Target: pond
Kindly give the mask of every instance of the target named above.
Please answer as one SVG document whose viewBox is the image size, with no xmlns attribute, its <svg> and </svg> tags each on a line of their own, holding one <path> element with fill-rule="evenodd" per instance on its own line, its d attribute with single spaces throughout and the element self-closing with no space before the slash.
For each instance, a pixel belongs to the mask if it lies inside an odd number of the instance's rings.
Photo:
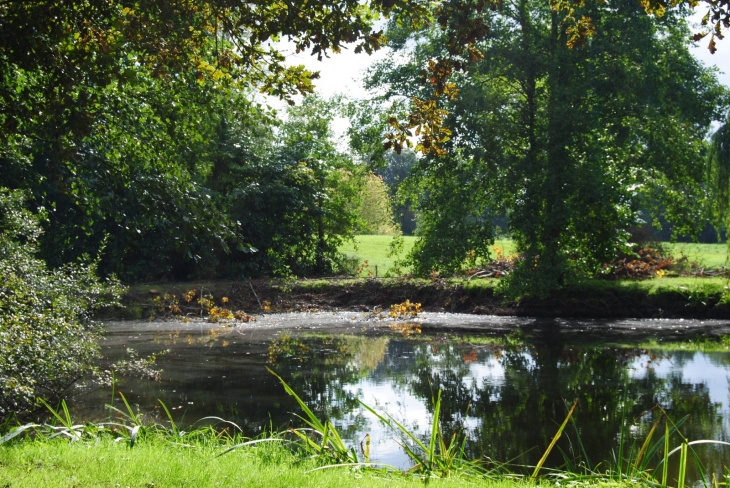
<svg viewBox="0 0 730 488">
<path fill-rule="evenodd" d="M 729 322 L 677 320 L 575 320 L 514 318 L 424 313 L 415 320 L 394 322 L 359 313 L 270 314 L 248 324 L 230 327 L 200 322 L 118 322 L 109 324 L 102 351 L 108 359 L 122 359 L 131 347 L 141 356 L 169 350 L 157 356 L 157 366 L 162 369 L 161 381 L 123 379 L 117 387 L 138 410 L 155 420 L 164 420 L 158 399 L 167 405 L 178 423 L 189 424 L 211 414 L 235 422 L 249 435 L 300 424 L 293 414 L 302 412 L 267 367 L 279 374 L 321 419 L 330 418 L 350 445 L 358 447 L 367 432 L 371 437 L 371 459 L 402 468 L 410 466 L 397 433 L 387 430 L 357 399 L 394 418 L 424 438 L 428 436 L 433 411 L 432 398 L 442 390 L 441 423 L 445 434 L 464 432 L 467 456 L 520 466 L 536 465 L 575 400 L 579 403 L 571 423 L 548 461 L 553 467 L 568 461 L 592 467 L 611 465 L 623 438 L 626 448 L 638 449 L 663 409 L 674 423 L 690 416 L 679 428 L 685 438 L 730 441 L 730 341 L 716 339 L 730 333 Z M 111 388 L 78 395 L 70 402 L 75 416 L 99 420 L 109 415 L 103 406 L 111 401 Z M 695 447 L 708 472 L 721 476 L 730 456 L 730 447 L 706 445 Z M 696 481 L 701 475 L 694 469 L 689 475 Z M 674 436 L 671 447 L 679 445 L 679 436 Z"/>
</svg>

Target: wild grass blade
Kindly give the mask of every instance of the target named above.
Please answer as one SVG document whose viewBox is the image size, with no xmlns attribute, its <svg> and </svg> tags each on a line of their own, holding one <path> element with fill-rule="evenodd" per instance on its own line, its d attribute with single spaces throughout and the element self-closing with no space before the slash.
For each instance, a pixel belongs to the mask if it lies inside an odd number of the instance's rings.
<svg viewBox="0 0 730 488">
<path fill-rule="evenodd" d="M 623 480 L 623 465 L 624 455 L 623 451 L 625 442 L 626 420 L 626 407 L 628 396 L 628 391 L 627 384 L 624 383 L 622 402 L 621 417 L 620 424 L 619 449 L 618 456 L 616 460 L 616 465 L 618 472 L 618 481 Z M 627 471 L 628 469 L 628 461 L 627 463 Z"/>
<path fill-rule="evenodd" d="M 64 416 L 66 420 L 66 424 L 64 425 L 72 425 L 72 423 L 70 413 L 66 404 L 65 400 L 61 400 L 61 407 L 64 413 Z"/>
<path fill-rule="evenodd" d="M 136 425 L 141 425 L 141 420 L 139 416 L 135 414 L 133 410 L 130 405 L 121 391 L 120 390 L 119 395 L 121 397 L 126 408 L 128 413 L 128 418 Z"/>
<path fill-rule="evenodd" d="M 325 452 L 326 445 L 321 445 L 315 442 L 307 435 L 302 432 L 301 433 L 301 429 L 295 429 L 290 427 L 289 431 L 301 439 L 306 447 L 318 454 L 321 454 Z M 323 432 L 314 431 L 321 435 Z"/>
<path fill-rule="evenodd" d="M 382 422 L 392 430 L 399 431 L 412 441 L 425 453 L 429 452 L 427 446 L 404 426 L 387 413 L 387 417 L 375 410 L 371 407 L 358 400 L 361 406 L 373 414 Z M 423 460 L 413 452 L 407 445 L 402 446 L 407 449 L 407 453 L 412 453 L 416 456 L 411 458 L 421 464 Z"/>
<path fill-rule="evenodd" d="M 216 455 L 215 457 L 219 457 L 223 455 L 243 447 L 254 445 L 261 443 L 268 442 L 282 442 L 289 443 L 285 439 L 279 438 L 266 438 L 262 439 L 258 439 L 252 440 L 237 444 L 228 448 L 222 452 Z"/>
<path fill-rule="evenodd" d="M 0 438 L 0 445 L 1 445 L 9 441 L 18 436 L 27 430 L 37 428 L 42 426 L 39 424 L 31 423 L 20 426 L 1 437 Z"/>
<path fill-rule="evenodd" d="M 69 420 L 65 419 L 42 398 L 38 398 L 38 401 L 46 407 L 51 413 L 62 425 L 68 429 L 72 429 L 72 424 Z M 65 407 L 65 402 L 63 399 L 62 403 Z M 68 417 L 68 410 L 67 413 L 67 419 Z"/>
<path fill-rule="evenodd" d="M 690 446 L 705 444 L 716 444 L 721 445 L 730 446 L 729 442 L 713 440 L 697 440 L 695 441 L 687 442 L 687 445 Z M 676 452 L 681 450 L 681 446 L 674 449 L 667 455 L 670 456 Z"/>
<path fill-rule="evenodd" d="M 686 441 L 683 441 L 680 450 L 680 459 L 678 479 L 677 486 L 679 488 L 684 488 L 685 484 L 686 471 L 687 457 L 688 445 Z"/>
<path fill-rule="evenodd" d="M 172 432 L 176 435 L 178 434 L 178 430 L 176 425 L 172 417 L 171 413 L 165 404 L 162 400 L 158 399 L 158 401 L 164 410 L 171 425 Z"/>
<path fill-rule="evenodd" d="M 326 452 L 340 459 L 346 459 L 353 462 L 358 462 L 357 454 L 354 448 L 348 449 L 333 424 L 329 421 L 321 422 L 306 404 L 281 377 L 268 367 L 267 370 L 279 380 L 287 393 L 293 397 L 307 417 L 297 416 L 301 419 L 323 437 L 322 445 L 315 449 L 320 453 L 324 453 L 326 448 L 331 445 L 331 449 Z M 289 429 L 303 440 L 307 446 L 312 447 L 312 440 L 294 429 Z"/>
<path fill-rule="evenodd" d="M 665 424 L 664 447 L 664 453 L 663 458 L 661 462 L 663 462 L 662 471 L 662 488 L 666 488 L 668 480 L 668 468 L 669 446 L 669 440 L 670 434 L 669 425 L 666 421 Z"/>
<path fill-rule="evenodd" d="M 672 435 L 689 419 L 689 415 L 687 415 L 675 423 L 671 422 L 666 413 L 662 410 L 664 417 L 667 423 L 667 428 L 664 436 L 663 436 L 649 449 L 645 455 L 645 459 L 652 459 L 661 446 L 665 444 Z"/>
<path fill-rule="evenodd" d="M 289 386 L 283 379 L 267 366 L 267 370 L 278 379 L 288 394 L 294 397 L 294 398 L 308 419 L 307 423 L 320 432 L 325 432 L 325 427 L 322 423 L 309 408 L 306 404 Z"/>
<path fill-rule="evenodd" d="M 441 397 L 442 391 L 440 388 L 435 401 L 432 400 L 434 407 L 434 411 L 432 421 L 432 426 L 428 452 L 428 459 L 427 457 L 429 471 L 432 471 L 434 467 L 436 446 L 440 436 L 439 421 L 440 417 Z"/>
<path fill-rule="evenodd" d="M 644 456 L 650 444 L 655 431 L 662 420 L 662 416 L 660 416 L 654 423 L 651 428 L 645 439 L 643 444 L 638 453 L 634 465 L 634 472 L 641 472 L 645 471 L 645 464 L 641 462 L 644 460 Z"/>
<path fill-rule="evenodd" d="M 707 481 L 707 477 L 705 468 L 694 449 L 689 448 L 689 454 L 691 454 L 694 464 L 697 469 L 699 479 L 701 479 L 705 487 L 708 487 Z"/>
<path fill-rule="evenodd" d="M 206 420 L 215 420 L 219 423 L 222 423 L 230 425 L 236 428 L 239 432 L 243 433 L 243 429 L 240 426 L 233 422 L 216 416 L 207 416 L 198 420 L 191 425 L 193 425 Z"/>
<path fill-rule="evenodd" d="M 582 442 L 582 438 L 579 431 L 578 426 L 573 417 L 570 421 L 573 427 L 582 458 L 585 464 L 585 468 L 589 471 L 594 471 L 594 467 L 591 462 L 584 445 Z"/>
<path fill-rule="evenodd" d="M 576 399 L 573 404 L 568 413 L 567 416 L 561 425 L 544 454 L 537 464 L 531 476 L 532 480 L 536 478 L 542 466 L 546 460 L 553 448 L 557 442 L 570 419 L 574 411 L 578 404 L 578 400 Z"/>
</svg>

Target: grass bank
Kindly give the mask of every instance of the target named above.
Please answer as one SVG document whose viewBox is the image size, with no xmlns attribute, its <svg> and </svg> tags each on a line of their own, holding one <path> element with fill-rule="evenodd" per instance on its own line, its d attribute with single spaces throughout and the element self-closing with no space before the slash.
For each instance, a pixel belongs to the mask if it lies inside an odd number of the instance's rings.
<svg viewBox="0 0 730 488">
<path fill-rule="evenodd" d="M 68 487 L 229 487 L 324 487 L 341 488 L 347 486 L 362 488 L 375 487 L 423 487 L 423 479 L 378 471 L 355 471 L 345 468 L 310 471 L 318 466 L 315 461 L 304 460 L 287 449 L 275 444 L 259 445 L 218 456 L 225 447 L 175 443 L 164 439 L 141 440 L 131 450 L 127 442 L 117 442 L 111 437 L 71 442 L 60 439 L 49 441 L 26 441 L 0 447 L 0 486 L 9 488 Z M 535 486 L 535 483 L 470 479 L 469 486 L 492 487 Z M 430 479 L 429 485 L 444 488 L 464 486 L 465 478 Z"/>
<path fill-rule="evenodd" d="M 403 236 L 403 247 L 401 252 L 390 256 L 390 245 L 393 240 L 393 236 L 371 235 L 361 235 L 356 237 L 355 242 L 347 242 L 340 247 L 339 251 L 346 255 L 356 267 L 367 263 L 362 272 L 362 276 L 375 276 L 377 268 L 377 276 L 384 276 L 395 271 L 396 262 L 403 259 L 412 249 L 416 242 L 417 236 Z M 514 243 L 508 239 L 497 239 L 494 245 L 503 255 L 512 255 L 515 251 Z M 401 271 L 406 273 L 411 270 L 407 267 L 401 267 Z"/>
<path fill-rule="evenodd" d="M 680 429 L 686 418 L 673 422 L 662 408 L 642 444 L 625 436 L 628 431 L 622 427 L 618 445 L 632 444 L 626 452 L 620 447 L 615 466 L 592 466 L 583 463 L 575 464 L 566 458 L 563 467 L 549 468 L 543 465 L 569 423 L 579 403 L 576 399 L 535 467 L 499 463 L 481 454 L 477 459 L 470 459 L 464 447 L 467 439 L 461 431 L 444 436 L 440 417 L 442 397 L 440 389 L 433 401 L 430 437 L 423 439 L 387 414 L 360 403 L 399 436 L 412 465 L 407 471 L 370 461 L 370 440 L 368 434 L 358 447 L 346 444 L 332 422 L 319 419 L 280 377 L 283 388 L 300 404 L 302 415 L 298 417 L 303 426 L 253 439 L 241 437 L 238 426 L 215 417 L 200 420 L 216 421 L 217 425 L 181 431 L 170 418 L 170 425 L 144 424 L 122 396 L 127 412 L 111 407 L 109 421 L 98 424 L 74 424 L 64 402 L 58 412 L 46 404 L 57 421 L 53 424 L 27 424 L 10 427 L 7 423 L 0 427 L 0 487 L 118 486 L 159 487 L 166 486 L 217 487 L 221 486 L 326 487 L 436 486 L 515 487 L 578 485 L 624 486 L 671 486 L 676 471 L 676 486 L 684 487 L 689 463 L 695 463 L 701 474 L 705 471 L 699 458 L 688 459 L 694 445 L 712 443 L 723 449 L 730 442 L 706 440 L 687 441 Z M 726 467 L 717 480 L 730 477 Z"/>
</svg>

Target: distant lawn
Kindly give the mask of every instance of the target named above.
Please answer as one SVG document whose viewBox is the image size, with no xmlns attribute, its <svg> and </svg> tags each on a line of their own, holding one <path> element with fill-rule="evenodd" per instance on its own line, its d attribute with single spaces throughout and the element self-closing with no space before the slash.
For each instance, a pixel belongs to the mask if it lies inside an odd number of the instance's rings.
<svg viewBox="0 0 730 488">
<path fill-rule="evenodd" d="M 396 260 L 404 258 L 413 247 L 416 241 L 417 237 L 413 236 L 403 236 L 404 243 L 403 252 L 396 257 L 391 257 L 387 256 L 393 237 L 382 235 L 361 235 L 356 237 L 355 244 L 349 242 L 339 248 L 340 251 L 353 260 L 357 267 L 362 264 L 367 260 L 369 266 L 363 270 L 362 276 L 368 276 L 368 270 L 375 274 L 375 267 L 377 266 L 378 272 L 378 276 L 382 276 L 391 270 Z M 514 253 L 514 246 L 512 241 L 508 239 L 501 239 L 496 241 L 494 247 L 498 247 L 505 256 Z M 401 270 L 405 273 L 409 271 L 408 267 Z"/>
<path fill-rule="evenodd" d="M 676 259 L 680 259 L 682 256 L 686 256 L 690 262 L 695 262 L 700 266 L 711 268 L 716 268 L 722 266 L 726 266 L 726 262 L 728 254 L 728 248 L 727 244 L 672 243 L 671 243 L 663 243 Z"/>
<path fill-rule="evenodd" d="M 349 257 L 355 267 L 361 265 L 367 260 L 369 266 L 365 268 L 361 276 L 368 276 L 368 271 L 374 273 L 377 265 L 377 276 L 382 276 L 391 270 L 397 258 L 403 258 L 413 247 L 418 237 L 412 236 L 403 236 L 404 248 L 402 253 L 396 257 L 387 256 L 393 236 L 371 235 L 361 235 L 356 237 L 356 243 L 347 243 L 340 247 L 340 251 Z M 663 243 L 675 258 L 679 259 L 683 256 L 687 257 L 690 262 L 695 262 L 700 266 L 711 268 L 725 266 L 728 253 L 727 244 L 668 243 Z M 495 241 L 494 247 L 498 247 L 505 256 L 515 253 L 514 243 L 508 238 Z M 409 268 L 403 268 L 402 272 L 408 272 Z"/>
<path fill-rule="evenodd" d="M 355 266 L 361 266 L 366 260 L 368 265 L 363 271 L 361 276 L 368 276 L 368 270 L 375 275 L 377 265 L 377 272 L 378 276 L 382 276 L 389 272 L 397 259 L 404 258 L 407 253 L 411 250 L 416 241 L 416 237 L 408 236 L 403 236 L 404 244 L 403 252 L 397 256 L 389 257 L 388 254 L 390 245 L 393 240 L 393 236 L 379 235 L 361 235 L 356 237 L 355 243 L 349 242 L 339 248 L 340 252 L 344 253 L 348 258 L 352 259 Z M 407 272 L 407 269 L 403 269 L 402 272 Z"/>
</svg>

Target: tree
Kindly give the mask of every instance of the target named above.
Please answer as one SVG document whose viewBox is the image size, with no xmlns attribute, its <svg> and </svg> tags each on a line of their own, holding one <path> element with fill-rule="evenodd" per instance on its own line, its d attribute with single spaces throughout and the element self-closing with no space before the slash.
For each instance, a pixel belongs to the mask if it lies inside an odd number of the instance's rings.
<svg viewBox="0 0 730 488">
<path fill-rule="evenodd" d="M 299 66 L 289 67 L 270 41 L 286 36 L 299 48 L 321 56 L 339 49 L 345 43 L 357 43 L 356 49 L 370 52 L 382 43 L 379 34 L 369 32 L 374 14 L 368 7 L 350 0 L 333 5 L 303 2 L 260 5 L 227 0 L 196 2 L 176 1 L 40 0 L 25 2 L 3 2 L 0 6 L 0 72 L 0 162 L 6 187 L 30 189 L 37 204 L 50 209 L 50 229 L 45 235 L 41 253 L 55 265 L 96 247 L 105 233 L 111 234 L 109 250 L 113 256 L 104 265 L 105 271 L 115 263 L 138 268 L 124 277 L 138 280 L 144 269 L 166 269 L 180 278 L 189 276 L 211 253 L 211 243 L 225 250 L 248 245 L 237 227 L 214 202 L 203 183 L 211 154 L 206 142 L 217 129 L 216 115 L 231 108 L 226 100 L 236 101 L 256 90 L 289 99 L 293 94 L 311 92 L 314 74 Z M 165 254 L 175 258 L 156 267 L 156 259 Z M 180 260 L 186 263 L 182 272 L 174 270 Z M 139 246 L 139 242 L 155 241 L 155 246 Z"/>
<path fill-rule="evenodd" d="M 228 145 L 232 147 L 227 165 L 229 189 L 221 190 L 230 219 L 238 222 L 252 245 L 262 251 L 252 254 L 234 253 L 227 258 L 228 268 L 249 275 L 271 274 L 300 275 L 328 273 L 337 268 L 339 259 L 337 248 L 343 239 L 352 238 L 359 223 L 358 210 L 360 202 L 360 168 L 345 154 L 336 147 L 332 137 L 331 122 L 336 113 L 336 102 L 307 96 L 299 106 L 290 107 L 285 121 L 279 123 L 272 135 L 271 144 L 265 147 L 260 157 L 251 157 L 240 137 L 243 133 L 231 134 Z M 223 173 L 219 172 L 217 177 L 219 182 Z"/>
<path fill-rule="evenodd" d="M 121 285 L 114 279 L 102 281 L 96 277 L 96 263 L 88 259 L 84 262 L 50 270 L 45 263 L 34 256 L 41 231 L 39 224 L 44 212 L 34 214 L 23 207 L 28 196 L 19 191 L 0 190 L 0 292 L 0 423 L 12 414 L 22 414 L 34 409 L 36 397 L 55 398 L 83 375 L 94 371 L 94 362 L 99 355 L 98 341 L 102 330 L 90 320 L 90 313 L 95 309 L 117 303 L 122 289 Z"/>
<path fill-rule="evenodd" d="M 359 215 L 363 223 L 358 233 L 363 234 L 386 235 L 396 235 L 398 231 L 393 219 L 393 207 L 388 189 L 384 182 L 382 177 L 373 173 L 368 173 L 363 176 L 360 188 L 360 199 L 361 203 L 358 210 Z"/>
<path fill-rule="evenodd" d="M 638 206 L 652 202 L 666 208 L 677 233 L 692 230 L 691 224 L 701 223 L 706 195 L 702 187 L 701 161 L 705 131 L 728 102 L 727 91 L 686 52 L 689 33 L 677 11 L 656 19 L 638 15 L 639 7 L 632 2 L 594 3 L 575 9 L 570 15 L 590 17 L 596 33 L 571 46 L 568 12 L 548 9 L 543 3 L 524 0 L 508 4 L 498 11 L 472 14 L 490 27 L 490 37 L 475 44 L 485 58 L 472 64 L 469 72 L 452 76 L 451 99 L 443 98 L 444 124 L 452 133 L 438 142 L 442 151 L 421 159 L 415 169 L 411 195 L 419 197 L 420 217 L 435 232 L 425 231 L 421 247 L 431 245 L 435 252 L 426 254 L 418 246 L 411 258 L 424 269 L 453 269 L 465 256 L 463 246 L 453 248 L 437 241 L 459 222 L 483 223 L 467 232 L 480 237 L 476 252 L 489 242 L 489 215 L 505 213 L 523 258 L 510 282 L 514 294 L 545 295 L 575 276 L 593 275 L 621 249 L 628 246 L 626 227 L 635 222 Z M 445 33 L 439 29 L 413 29 L 407 22 L 391 23 L 389 37 L 394 40 L 394 48 L 407 54 L 408 63 L 384 62 L 371 74 L 371 83 L 386 89 L 386 95 L 425 100 L 433 88 L 418 83 L 420 67 L 449 56 Z M 456 218 L 448 208 L 463 208 Z M 398 136 L 388 139 L 393 146 Z"/>
<path fill-rule="evenodd" d="M 726 123 L 715 131 L 711 138 L 707 161 L 707 178 L 710 183 L 710 188 L 712 191 L 712 196 L 711 200 L 714 213 L 714 222 L 720 227 L 726 229 L 730 227 L 730 215 L 728 212 L 730 204 L 730 113 L 725 122 Z"/>
</svg>

